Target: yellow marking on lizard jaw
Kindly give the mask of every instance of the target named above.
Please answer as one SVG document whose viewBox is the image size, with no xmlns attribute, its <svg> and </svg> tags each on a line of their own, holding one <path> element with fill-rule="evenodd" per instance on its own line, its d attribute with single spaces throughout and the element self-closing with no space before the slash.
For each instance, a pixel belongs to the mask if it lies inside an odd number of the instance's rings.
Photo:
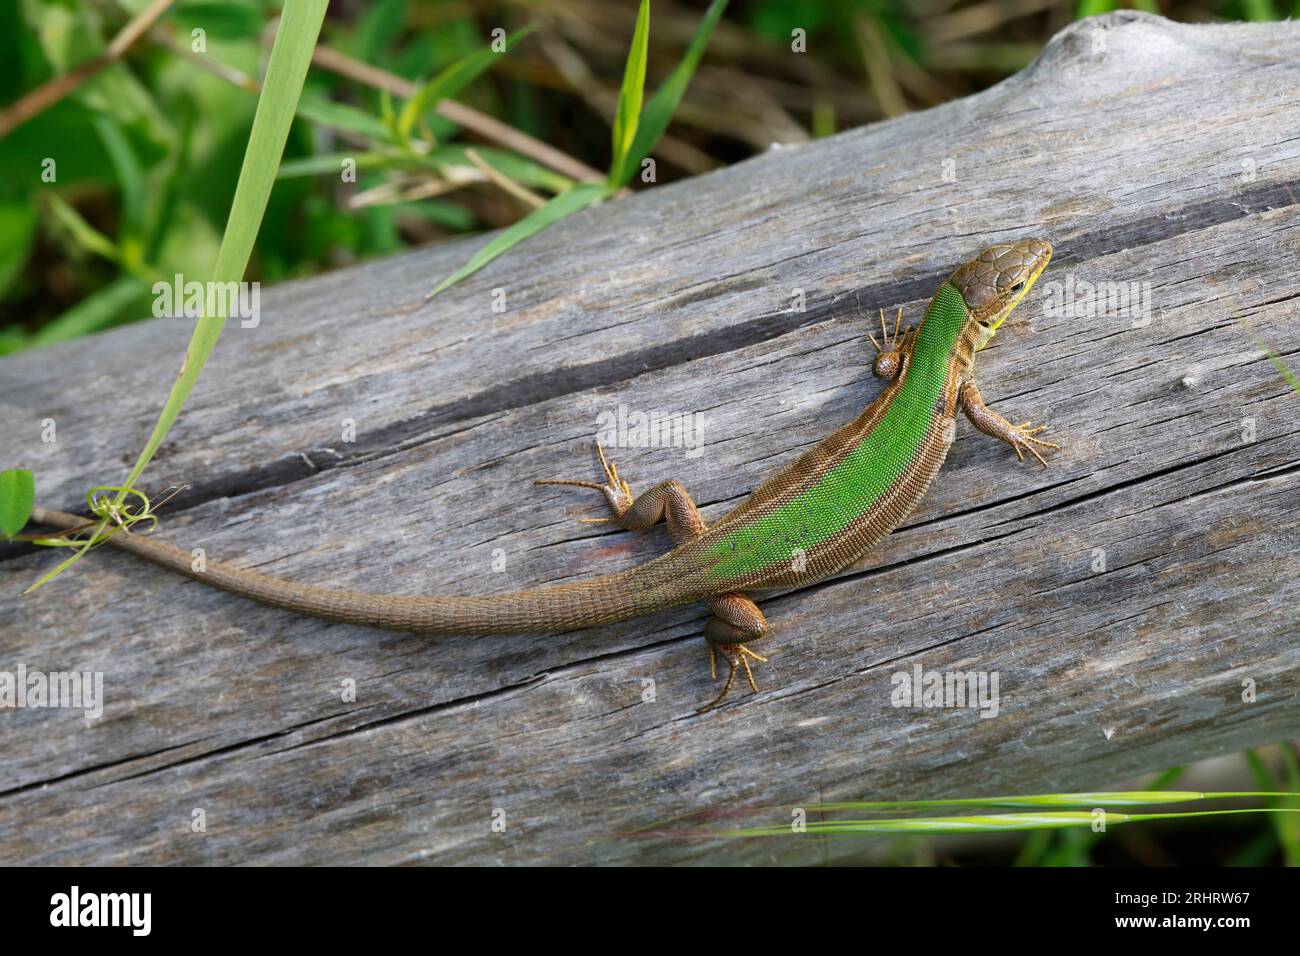
<svg viewBox="0 0 1300 956">
<path fill-rule="evenodd" d="M 1020 291 L 1007 304 L 996 319 L 990 326 L 990 338 L 1027 294 L 1043 271 L 1050 260 L 1042 262 L 1026 281 Z"/>
</svg>

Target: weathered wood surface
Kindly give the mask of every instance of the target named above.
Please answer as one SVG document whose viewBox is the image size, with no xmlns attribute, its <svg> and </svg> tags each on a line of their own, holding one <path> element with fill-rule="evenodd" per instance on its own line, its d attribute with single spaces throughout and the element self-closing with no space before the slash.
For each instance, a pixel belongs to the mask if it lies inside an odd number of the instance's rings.
<svg viewBox="0 0 1300 956">
<path fill-rule="evenodd" d="M 878 305 L 917 314 L 946 271 L 988 242 L 1040 233 L 1056 242 L 1057 258 L 1042 281 L 1150 282 L 1151 322 L 1116 316 L 1048 318 L 1037 290 L 981 359 L 983 394 L 1009 417 L 1045 420 L 1064 447 L 1043 472 L 966 427 L 922 508 L 853 574 L 764 604 L 774 630 L 758 696 L 739 691 L 718 713 L 694 714 L 711 695 L 698 606 L 582 633 L 540 638 L 425 639 L 318 622 L 250 604 L 104 550 L 33 597 L 17 597 L 52 557 L 11 549 L 0 563 L 0 669 L 103 670 L 107 708 L 98 722 L 67 711 L 0 710 L 0 863 L 767 861 L 821 859 L 813 841 L 721 843 L 617 835 L 698 808 L 1103 787 L 1137 773 L 1285 737 L 1299 731 L 1300 401 L 1244 332 L 1238 317 L 1297 365 L 1300 228 L 1300 26 L 1187 26 L 1127 13 L 1072 25 L 1022 74 L 981 95 L 661 188 L 581 214 L 425 306 L 420 296 L 467 255 L 472 243 L 421 251 L 265 292 L 260 328 L 230 327 L 149 479 L 195 486 L 169 509 L 165 537 L 288 578 L 399 594 L 507 591 L 634 565 L 664 548 L 663 531 L 640 537 L 574 522 L 597 508 L 591 495 L 529 486 L 532 477 L 590 475 L 597 414 L 615 408 L 705 415 L 704 450 L 622 448 L 616 458 L 636 486 L 677 476 L 713 517 L 743 496 L 771 469 L 848 418 L 876 393 L 865 336 Z M 0 460 L 35 468 L 42 502 L 73 509 L 88 485 L 118 479 L 146 438 L 190 330 L 183 322 L 152 321 L 0 363 Z M 1001 713 L 891 708 L 892 673 L 924 668 L 999 672 Z M 205 809 L 207 833 L 189 832 L 192 809 Z M 44 418 L 57 421 L 57 444 L 40 443 Z M 356 420 L 356 443 L 339 441 L 343 419 Z M 506 290 L 508 311 L 492 312 L 494 288 Z M 794 289 L 806 290 L 807 311 L 790 311 Z M 505 810 L 507 831 L 492 833 L 493 808 Z M 347 678 L 357 681 L 357 702 L 340 699 Z"/>
</svg>

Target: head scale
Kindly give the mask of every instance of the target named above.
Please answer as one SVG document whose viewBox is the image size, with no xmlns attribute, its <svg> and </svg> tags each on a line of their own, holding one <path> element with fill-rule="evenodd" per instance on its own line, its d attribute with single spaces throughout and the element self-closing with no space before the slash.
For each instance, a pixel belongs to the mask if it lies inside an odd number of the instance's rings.
<svg viewBox="0 0 1300 956">
<path fill-rule="evenodd" d="M 960 266 L 948 280 L 962 296 L 976 328 L 976 350 L 983 348 L 1006 318 L 1025 295 L 1050 261 L 1053 250 L 1049 242 L 1040 238 L 990 246 L 974 259 Z"/>
</svg>

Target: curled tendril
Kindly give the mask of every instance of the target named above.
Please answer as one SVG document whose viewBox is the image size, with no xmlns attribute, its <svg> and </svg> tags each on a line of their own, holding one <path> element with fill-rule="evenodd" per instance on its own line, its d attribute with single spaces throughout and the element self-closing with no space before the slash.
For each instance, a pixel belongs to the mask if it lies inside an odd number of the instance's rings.
<svg viewBox="0 0 1300 956">
<path fill-rule="evenodd" d="M 158 525 L 156 510 L 188 486 L 169 486 L 154 502 L 142 492 L 128 486 L 95 486 L 86 493 L 87 506 L 97 518 L 79 527 L 70 529 L 57 538 L 35 539 L 36 544 L 71 547 L 83 553 L 98 547 L 114 534 L 121 532 L 131 533 L 132 529 L 147 523 L 141 530 L 145 533 L 152 532 Z M 79 540 L 73 536 L 94 528 L 102 522 L 106 524 L 91 540 Z M 116 500 L 119 492 L 122 500 Z"/>
<path fill-rule="evenodd" d="M 70 548 L 73 552 L 56 567 L 43 575 L 22 593 L 30 593 L 61 573 L 90 551 L 118 532 L 130 533 L 130 528 L 143 522 L 149 522 L 147 531 L 152 531 L 159 523 L 154 511 L 188 486 L 182 485 L 167 488 L 155 503 L 144 494 L 128 486 L 98 486 L 87 491 L 87 504 L 97 518 L 75 528 L 67 529 L 62 536 L 55 538 L 34 538 L 33 543 L 38 545 Z M 116 492 L 121 500 L 117 501 L 98 492 Z M 86 532 L 91 532 L 88 539 L 74 537 Z"/>
</svg>

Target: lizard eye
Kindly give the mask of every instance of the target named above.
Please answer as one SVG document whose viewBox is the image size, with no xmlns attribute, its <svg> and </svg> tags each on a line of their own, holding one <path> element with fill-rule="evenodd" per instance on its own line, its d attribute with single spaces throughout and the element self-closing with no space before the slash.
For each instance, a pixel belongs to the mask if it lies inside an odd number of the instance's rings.
<svg viewBox="0 0 1300 956">
<path fill-rule="evenodd" d="M 1025 284 L 1023 280 L 1017 282 L 1011 287 L 1010 291 L 1013 293 L 1017 293 L 1021 291 Z"/>
</svg>

